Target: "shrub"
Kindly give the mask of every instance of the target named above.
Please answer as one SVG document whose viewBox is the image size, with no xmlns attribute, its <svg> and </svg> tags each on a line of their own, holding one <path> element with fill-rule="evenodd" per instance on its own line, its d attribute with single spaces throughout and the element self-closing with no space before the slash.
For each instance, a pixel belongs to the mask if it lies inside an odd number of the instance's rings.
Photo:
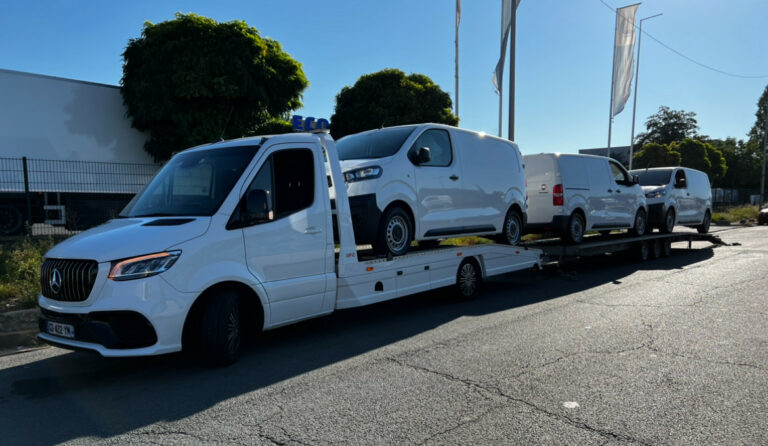
<svg viewBox="0 0 768 446">
<path fill-rule="evenodd" d="M 52 239 L 39 239 L 25 238 L 8 246 L 0 247 L 0 300 L 1 308 L 21 306 L 26 307 L 33 307 L 40 292 L 40 268 L 43 256 L 54 244 Z"/>
</svg>

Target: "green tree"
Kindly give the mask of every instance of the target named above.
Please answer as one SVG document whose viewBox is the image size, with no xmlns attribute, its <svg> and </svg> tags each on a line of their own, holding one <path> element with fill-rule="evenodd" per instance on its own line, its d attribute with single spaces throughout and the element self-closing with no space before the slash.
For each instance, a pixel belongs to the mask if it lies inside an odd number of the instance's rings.
<svg viewBox="0 0 768 446">
<path fill-rule="evenodd" d="M 758 102 L 758 108 L 755 114 L 757 120 L 748 134 L 750 140 L 754 140 L 763 143 L 763 141 L 766 123 L 766 119 L 768 119 L 768 86 L 766 86 Z"/>
<path fill-rule="evenodd" d="M 726 160 L 721 151 L 711 144 L 697 140 L 686 138 L 684 140 L 670 144 L 670 149 L 679 152 L 681 156 L 681 165 L 705 172 L 710 178 L 712 182 L 716 182 L 725 175 L 727 168 Z"/>
<path fill-rule="evenodd" d="M 644 145 L 642 150 L 636 153 L 633 157 L 633 168 L 639 169 L 657 167 L 678 166 L 681 162 L 681 154 L 672 150 L 666 145 L 654 143 Z"/>
<path fill-rule="evenodd" d="M 336 97 L 335 111 L 331 118 L 331 132 L 335 139 L 346 135 L 385 126 L 430 122 L 454 125 L 458 124 L 458 118 L 451 112 L 452 104 L 451 97 L 428 77 L 421 74 L 407 74 L 397 69 L 386 69 L 378 72 L 361 76 L 352 87 L 345 86 Z"/>
<path fill-rule="evenodd" d="M 176 19 L 154 24 L 145 21 L 140 37 L 130 40 L 123 54 L 124 61 L 121 93 L 134 127 L 150 134 L 144 149 L 158 161 L 168 159 L 174 151 L 214 140 L 256 134 L 265 126 L 272 130 L 288 127 L 275 123 L 287 118 L 289 112 L 301 106 L 301 95 L 308 83 L 300 63 L 283 51 L 279 42 L 260 36 L 258 30 L 241 21 L 220 23 L 198 15 L 177 13 Z"/>
<path fill-rule="evenodd" d="M 748 141 L 738 140 L 734 138 L 728 138 L 724 140 L 715 139 L 706 141 L 719 150 L 720 150 L 727 166 L 726 172 L 721 179 L 712 183 L 714 187 L 737 188 L 749 188 L 754 189 L 759 188 L 759 183 L 761 172 L 761 145 L 756 140 L 752 139 Z"/>
<path fill-rule="evenodd" d="M 673 110 L 666 106 L 661 106 L 657 112 L 649 117 L 645 124 L 646 126 L 646 132 L 637 135 L 635 143 L 643 147 L 647 143 L 670 144 L 688 138 L 697 138 L 699 129 L 695 112 L 687 112 L 683 110 Z"/>
</svg>

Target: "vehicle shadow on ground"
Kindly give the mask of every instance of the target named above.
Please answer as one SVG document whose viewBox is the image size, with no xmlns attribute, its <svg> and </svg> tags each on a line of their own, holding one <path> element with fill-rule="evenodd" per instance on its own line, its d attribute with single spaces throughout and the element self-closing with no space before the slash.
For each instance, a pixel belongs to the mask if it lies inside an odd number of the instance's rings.
<svg viewBox="0 0 768 446">
<path fill-rule="evenodd" d="M 696 249 L 691 251 L 675 250 L 672 256 L 645 262 L 636 262 L 615 255 L 585 260 L 562 270 L 551 268 L 535 273 L 524 271 L 490 280 L 478 299 L 467 302 L 451 301 L 448 288 L 357 309 L 345 310 L 325 317 L 264 333 L 246 349 L 239 362 L 226 368 L 207 368 L 181 355 L 145 358 L 107 359 L 88 353 L 71 353 L 0 371 L 0 422 L 6 444 L 57 443 L 84 437 L 107 438 L 160 422 L 171 422 L 191 416 L 224 401 L 400 341 L 423 333 L 463 316 L 480 316 L 513 309 L 560 297 L 619 280 L 639 270 L 674 270 L 707 260 L 713 256 L 712 249 Z"/>
</svg>

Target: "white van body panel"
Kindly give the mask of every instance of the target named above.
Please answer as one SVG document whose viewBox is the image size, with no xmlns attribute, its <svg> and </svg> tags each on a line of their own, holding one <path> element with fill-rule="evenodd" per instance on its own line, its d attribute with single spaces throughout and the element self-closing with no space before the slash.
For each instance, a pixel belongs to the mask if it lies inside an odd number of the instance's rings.
<svg viewBox="0 0 768 446">
<path fill-rule="evenodd" d="M 650 217 L 649 221 L 653 227 L 661 225 L 667 212 L 671 209 L 675 212 L 675 224 L 694 226 L 702 224 L 708 211 L 712 216 L 712 196 L 710 183 L 708 177 L 705 173 L 698 170 L 685 167 L 662 167 L 660 168 L 638 169 L 632 171 L 632 174 L 640 176 L 643 191 L 646 195 Z M 647 175 L 663 179 L 651 181 L 655 184 L 648 184 Z"/>
<path fill-rule="evenodd" d="M 589 155 L 549 153 L 524 156 L 525 173 L 529 189 L 528 218 L 529 232 L 553 231 L 562 233 L 568 219 L 575 212 L 579 211 L 584 214 L 586 230 L 607 230 L 632 228 L 637 210 L 647 208 L 641 188 L 635 184 L 627 185 L 619 183 L 615 180 L 610 167 L 610 163 L 616 163 L 607 158 Z M 563 186 L 563 205 L 553 205 L 553 188 L 559 184 Z"/>
</svg>

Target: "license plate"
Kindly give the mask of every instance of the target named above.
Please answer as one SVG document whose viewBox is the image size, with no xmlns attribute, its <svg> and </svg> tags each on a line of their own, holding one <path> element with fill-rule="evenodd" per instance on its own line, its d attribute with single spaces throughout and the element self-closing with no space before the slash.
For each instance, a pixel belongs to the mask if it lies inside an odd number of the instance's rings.
<svg viewBox="0 0 768 446">
<path fill-rule="evenodd" d="M 74 327 L 71 325 L 48 321 L 47 324 L 47 329 L 48 333 L 57 336 L 71 338 L 75 337 Z"/>
</svg>

